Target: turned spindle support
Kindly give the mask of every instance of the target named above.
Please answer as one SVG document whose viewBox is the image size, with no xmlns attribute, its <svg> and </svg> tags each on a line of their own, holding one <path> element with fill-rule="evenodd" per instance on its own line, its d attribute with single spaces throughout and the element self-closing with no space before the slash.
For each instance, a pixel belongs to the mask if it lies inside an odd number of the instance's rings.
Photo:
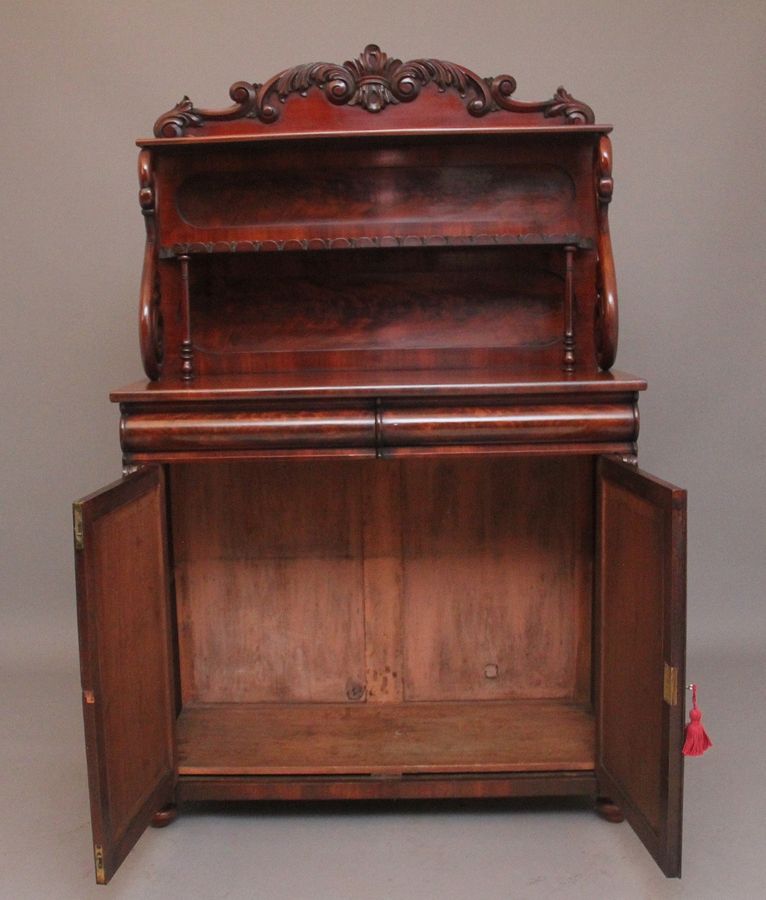
<svg viewBox="0 0 766 900">
<path fill-rule="evenodd" d="M 563 339 L 564 354 L 563 359 L 563 367 L 565 371 L 573 371 L 575 364 L 574 309 L 574 255 L 577 248 L 573 245 L 566 245 L 565 250 L 565 287 L 564 310 L 565 327 Z"/>
<path fill-rule="evenodd" d="M 179 257 L 181 272 L 182 307 L 183 337 L 180 350 L 181 364 L 181 378 L 186 381 L 192 380 L 194 376 L 193 365 L 193 348 L 191 338 L 190 310 L 189 265 L 190 259 L 189 255 L 184 254 Z"/>
</svg>

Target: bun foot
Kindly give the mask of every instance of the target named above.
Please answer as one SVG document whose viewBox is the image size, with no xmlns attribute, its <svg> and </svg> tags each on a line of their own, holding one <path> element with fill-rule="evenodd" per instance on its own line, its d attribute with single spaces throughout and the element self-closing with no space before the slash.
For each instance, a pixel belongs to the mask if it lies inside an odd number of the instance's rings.
<svg viewBox="0 0 766 900">
<path fill-rule="evenodd" d="M 608 798 L 599 798 L 596 802 L 596 811 L 602 818 L 611 823 L 620 823 L 624 821 L 625 817 L 623 810 Z"/>
<path fill-rule="evenodd" d="M 159 828 L 165 827 L 172 823 L 177 818 L 178 812 L 176 805 L 171 804 L 156 812 L 153 816 L 151 822 L 152 827 Z"/>
</svg>

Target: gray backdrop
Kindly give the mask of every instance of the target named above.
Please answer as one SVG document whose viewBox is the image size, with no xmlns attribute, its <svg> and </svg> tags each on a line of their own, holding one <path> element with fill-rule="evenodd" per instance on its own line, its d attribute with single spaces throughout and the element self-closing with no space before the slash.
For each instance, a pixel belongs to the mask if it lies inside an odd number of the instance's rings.
<svg viewBox="0 0 766 900">
<path fill-rule="evenodd" d="M 617 367 L 649 378 L 649 391 L 641 397 L 641 467 L 689 489 L 689 677 L 701 682 L 701 702 L 716 745 L 713 753 L 687 766 L 686 879 L 666 885 L 628 830 L 545 812 L 495 814 L 316 817 L 282 814 L 259 820 L 253 847 L 243 837 L 253 819 L 203 817 L 145 837 L 115 882 L 115 896 L 170 896 L 175 888 L 189 896 L 214 896 L 203 885 L 212 872 L 233 896 L 582 896 L 616 895 L 621 896 L 756 896 L 764 880 L 763 781 L 755 749 L 764 732 L 764 423 L 766 306 L 764 302 L 766 3 L 754 2 L 398 2 L 291 3 L 237 2 L 4 2 L 0 3 L 2 254 L 2 624 L 0 636 L 4 712 L 2 795 L 6 846 L 17 861 L 0 878 L 1 896 L 88 896 L 91 879 L 77 668 L 69 502 L 120 475 L 117 414 L 106 398 L 109 389 L 140 377 L 136 314 L 143 234 L 137 199 L 134 137 L 150 134 L 153 119 L 187 92 L 198 105 L 223 107 L 235 79 L 263 80 L 285 66 L 311 60 L 343 61 L 373 41 L 400 58 L 435 56 L 465 64 L 484 76 L 507 72 L 518 78 L 518 99 L 544 99 L 560 84 L 594 107 L 598 121 L 614 123 L 615 189 L 611 218 L 620 294 L 621 336 Z M 224 840 L 240 841 L 242 854 L 218 870 L 199 849 Z M 371 842 L 389 848 L 390 866 L 370 852 Z M 353 879 L 346 868 L 348 844 L 356 848 Z M 265 859 L 252 848 L 275 841 Z M 417 836 L 398 845 L 409 827 Z"/>
</svg>

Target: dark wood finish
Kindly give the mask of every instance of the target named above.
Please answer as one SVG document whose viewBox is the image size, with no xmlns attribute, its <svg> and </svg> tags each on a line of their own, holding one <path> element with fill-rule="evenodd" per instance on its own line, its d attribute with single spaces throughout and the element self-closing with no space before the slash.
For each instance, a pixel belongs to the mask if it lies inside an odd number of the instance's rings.
<svg viewBox="0 0 766 900">
<path fill-rule="evenodd" d="M 160 468 L 146 468 L 75 503 L 76 566 L 83 703 L 97 881 L 108 882 L 158 809 L 172 800 L 176 773 L 163 480 Z"/>
<path fill-rule="evenodd" d="M 561 362 L 565 303 L 570 313 L 567 331 L 578 335 L 578 355 L 584 372 L 595 369 L 596 245 L 599 229 L 594 201 L 594 135 L 573 133 L 554 142 L 510 132 L 477 140 L 417 137 L 393 140 L 389 146 L 357 142 L 312 146 L 310 168 L 302 146 L 219 147 L 198 155 L 185 145 L 154 149 L 161 229 L 159 245 L 165 348 L 164 374 L 180 374 L 193 348 L 196 373 L 211 374 L 309 369 L 513 365 L 549 366 Z M 567 247 L 576 248 L 567 285 Z M 172 272 L 189 268 L 188 299 L 185 281 Z M 189 301 L 192 321 L 177 314 Z M 344 249 L 347 253 L 318 252 L 318 248 Z M 267 170 L 270 191 L 262 190 Z"/>
<path fill-rule="evenodd" d="M 200 408 L 210 401 L 316 400 L 325 397 L 339 398 L 360 397 L 444 397 L 545 396 L 560 395 L 563 399 L 575 394 L 592 395 L 604 394 L 605 399 L 613 399 L 614 394 L 634 394 L 647 388 L 646 380 L 618 371 L 563 374 L 557 366 L 553 370 L 528 367 L 482 368 L 466 370 L 438 369 L 394 369 L 321 371 L 311 370 L 280 373 L 261 373 L 255 378 L 251 375 L 199 376 L 188 384 L 179 378 L 165 377 L 160 381 L 140 381 L 111 392 L 110 399 L 122 405 L 137 404 L 152 406 L 159 404 L 192 401 Z"/>
<path fill-rule="evenodd" d="M 142 150 L 139 154 L 138 168 L 139 180 L 139 201 L 145 223 L 146 237 L 140 292 L 139 315 L 139 335 L 143 366 L 149 378 L 156 379 L 161 375 L 163 356 L 163 324 L 157 260 L 154 174 L 150 150 Z"/>
<path fill-rule="evenodd" d="M 594 716 L 584 708 L 561 701 L 516 701 L 479 704 L 472 701 L 435 703 L 325 704 L 319 708 L 308 704 L 222 704 L 186 707 L 178 719 L 179 775 L 238 775 L 373 774 L 397 777 L 410 773 L 580 771 L 594 770 Z"/>
<path fill-rule="evenodd" d="M 675 668 L 677 684 L 684 685 L 686 493 L 618 460 L 603 457 L 599 462 L 598 529 L 599 576 L 598 609 L 600 654 L 597 699 L 599 729 L 598 774 L 600 789 L 622 807 L 631 824 L 667 876 L 680 876 L 683 757 L 683 699 L 664 695 L 664 666 Z"/>
<path fill-rule="evenodd" d="M 596 308 L 597 320 L 597 329 L 596 340 L 598 365 L 605 370 L 609 370 L 615 361 L 618 338 L 618 302 L 615 269 L 610 236 L 608 216 L 608 208 L 613 192 L 612 163 L 612 146 L 609 137 L 603 134 L 599 139 L 596 168 L 596 186 L 598 201 L 597 278 L 598 300 Z"/>
<path fill-rule="evenodd" d="M 618 373 L 564 374 L 555 365 L 553 374 L 535 369 L 514 373 L 507 370 L 466 371 L 432 370 L 305 372 L 266 375 L 256 378 L 241 376 L 201 377 L 188 384 L 181 379 L 139 384 L 111 393 L 122 409 L 121 442 L 126 456 L 133 461 L 206 458 L 224 452 L 228 457 L 331 451 L 353 455 L 398 455 L 478 446 L 498 452 L 597 453 L 601 451 L 631 453 L 638 433 L 637 392 L 645 387 L 644 381 Z"/>
<path fill-rule="evenodd" d="M 76 510 L 85 715 L 98 880 L 109 877 L 148 822 L 167 824 L 178 800 L 427 798 L 578 795 L 590 798 L 612 822 L 624 813 L 668 875 L 680 870 L 681 719 L 672 684 L 683 681 L 683 494 L 605 456 L 636 461 L 640 379 L 610 370 L 617 348 L 617 292 L 607 212 L 613 191 L 610 129 L 562 88 L 546 102 L 517 102 L 511 76 L 485 79 L 457 64 L 424 58 L 402 63 L 370 44 L 356 61 L 293 67 L 262 83 L 237 82 L 228 109 L 200 109 L 187 98 L 157 120 L 154 138 L 139 141 L 139 200 L 146 232 L 139 315 L 142 360 L 149 380 L 117 391 L 125 469 L 152 464 Z"/>
<path fill-rule="evenodd" d="M 601 441 L 621 445 L 628 452 L 637 438 L 638 420 L 634 396 L 610 396 L 610 402 L 590 402 L 576 396 L 569 396 L 566 403 L 534 403 L 534 397 L 512 403 L 490 402 L 454 403 L 435 406 L 411 403 L 393 406 L 384 401 L 342 405 L 297 403 L 284 404 L 228 404 L 224 407 L 201 408 L 194 404 L 145 409 L 135 406 L 124 411 L 121 427 L 122 448 L 127 455 L 152 454 L 154 459 L 168 459 L 167 454 L 181 452 L 208 454 L 212 451 L 300 450 L 305 448 L 372 449 L 380 454 L 395 448 L 444 447 L 454 445 L 545 445 L 560 453 L 577 452 L 579 443 L 593 445 Z"/>
<path fill-rule="evenodd" d="M 329 103 L 339 108 L 335 121 L 345 121 L 343 106 L 376 114 L 386 110 L 391 118 L 399 104 L 409 104 L 423 94 L 422 102 L 441 113 L 439 124 L 443 125 L 459 102 L 470 117 L 479 118 L 501 110 L 542 125 L 552 118 L 571 124 L 594 123 L 593 112 L 587 105 L 575 99 L 561 86 L 551 100 L 537 102 L 518 101 L 512 96 L 516 88 L 516 80 L 507 74 L 485 80 L 462 65 L 434 59 L 417 59 L 405 63 L 390 57 L 374 44 L 369 44 L 357 59 L 343 64 L 311 63 L 284 70 L 263 84 L 237 82 L 230 87 L 231 106 L 220 110 L 199 109 L 186 96 L 171 110 L 159 117 L 154 126 L 155 136 L 175 138 L 190 132 L 205 135 L 257 134 L 280 119 L 282 106 L 292 108 L 297 102 L 305 113 L 320 92 Z M 365 126 L 359 117 L 354 125 L 360 129 Z"/>
</svg>

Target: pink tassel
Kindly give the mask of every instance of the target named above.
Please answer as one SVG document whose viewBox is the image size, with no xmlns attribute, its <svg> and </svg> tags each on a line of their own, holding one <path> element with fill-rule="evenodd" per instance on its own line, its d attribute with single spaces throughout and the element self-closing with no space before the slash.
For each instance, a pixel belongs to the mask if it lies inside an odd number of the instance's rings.
<svg viewBox="0 0 766 900">
<path fill-rule="evenodd" d="M 697 684 L 691 684 L 692 696 L 692 708 L 690 712 L 690 720 L 686 727 L 684 745 L 682 751 L 685 756 L 701 756 L 712 746 L 712 742 L 708 736 L 702 724 L 702 714 L 697 705 Z"/>
</svg>

